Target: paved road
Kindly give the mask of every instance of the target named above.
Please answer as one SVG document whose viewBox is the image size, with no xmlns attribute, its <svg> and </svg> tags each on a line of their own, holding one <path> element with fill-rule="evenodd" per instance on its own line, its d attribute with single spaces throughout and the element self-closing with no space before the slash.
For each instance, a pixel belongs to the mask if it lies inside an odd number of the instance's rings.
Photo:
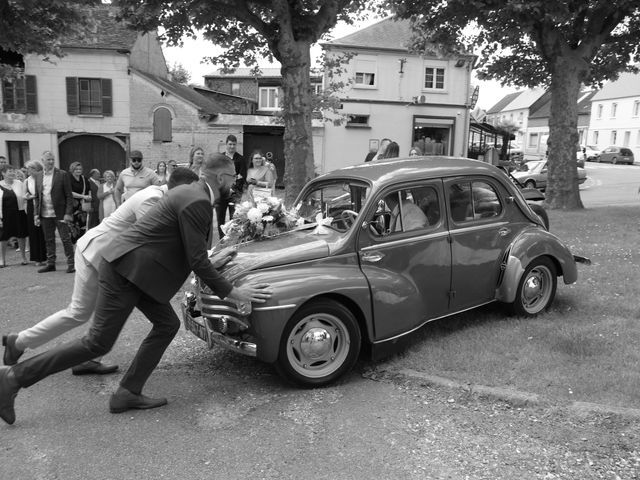
<svg viewBox="0 0 640 480">
<path fill-rule="evenodd" d="M 588 162 L 585 167 L 587 172 L 588 179 L 580 188 L 580 193 L 584 206 L 588 208 L 615 205 L 640 205 L 640 197 L 637 192 L 640 185 L 640 165 L 616 165 Z"/>
</svg>

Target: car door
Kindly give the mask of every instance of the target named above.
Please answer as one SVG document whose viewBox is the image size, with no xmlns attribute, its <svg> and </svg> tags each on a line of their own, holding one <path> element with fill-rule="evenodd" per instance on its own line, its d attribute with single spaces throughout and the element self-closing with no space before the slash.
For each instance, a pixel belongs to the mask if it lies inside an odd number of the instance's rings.
<svg viewBox="0 0 640 480">
<path fill-rule="evenodd" d="M 501 270 L 500 267 L 506 250 L 521 227 L 520 223 L 510 221 L 510 210 L 516 208 L 512 200 L 507 201 L 508 193 L 504 186 L 494 179 L 479 177 L 457 177 L 445 181 L 444 188 L 448 207 L 449 225 L 452 252 L 451 299 L 450 310 L 459 311 L 493 301 Z"/>
<path fill-rule="evenodd" d="M 445 315 L 449 310 L 449 298 L 451 267 L 451 249 L 448 237 L 442 182 L 437 179 L 389 189 L 383 192 L 375 199 L 376 211 L 370 211 L 358 238 L 358 251 L 361 268 L 370 285 L 375 340 L 384 340 L 416 328 L 428 320 Z M 393 205 L 390 200 L 395 194 L 396 200 Z"/>
</svg>

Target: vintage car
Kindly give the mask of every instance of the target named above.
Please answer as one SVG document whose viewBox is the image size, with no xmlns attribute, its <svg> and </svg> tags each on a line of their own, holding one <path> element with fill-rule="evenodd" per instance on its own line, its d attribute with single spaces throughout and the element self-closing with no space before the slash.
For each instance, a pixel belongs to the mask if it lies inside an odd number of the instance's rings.
<svg viewBox="0 0 640 480">
<path fill-rule="evenodd" d="M 217 344 L 272 364 L 286 378 L 302 386 L 320 386 L 334 381 L 351 369 L 362 351 L 379 359 L 428 322 L 496 301 L 504 303 L 517 316 L 535 316 L 551 306 L 560 276 L 567 285 L 577 280 L 576 259 L 564 244 L 550 232 L 503 171 L 483 162 L 459 158 L 434 156 L 377 161 L 336 170 L 313 179 L 302 190 L 295 203 L 295 212 L 307 222 L 271 238 L 237 245 L 237 256 L 220 270 L 235 284 L 251 281 L 270 283 L 274 296 L 264 304 L 242 304 L 218 298 L 194 276 L 185 293 L 182 308 L 186 328 L 211 346 Z"/>
</svg>

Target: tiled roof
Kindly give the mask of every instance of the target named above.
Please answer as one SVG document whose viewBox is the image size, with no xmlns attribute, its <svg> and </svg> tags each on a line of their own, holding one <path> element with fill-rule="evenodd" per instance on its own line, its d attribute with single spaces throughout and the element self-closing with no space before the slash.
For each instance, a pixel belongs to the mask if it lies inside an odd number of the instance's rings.
<svg viewBox="0 0 640 480">
<path fill-rule="evenodd" d="M 523 91 L 508 104 L 503 107 L 501 111 L 507 111 L 516 110 L 527 109 L 533 105 L 547 90 L 543 88 L 537 88 L 535 89 L 529 89 Z"/>
<path fill-rule="evenodd" d="M 629 97 L 640 96 L 640 74 L 626 72 L 621 74 L 619 78 L 615 81 L 606 83 L 603 87 L 597 94 L 593 96 L 592 101 L 597 101 L 620 98 Z"/>
<path fill-rule="evenodd" d="M 381 21 L 357 31 L 349 35 L 323 43 L 328 46 L 342 46 L 361 47 L 377 49 L 402 50 L 407 50 L 412 34 L 409 20 L 400 20 L 393 17 L 389 17 Z"/>
<path fill-rule="evenodd" d="M 272 78 L 277 79 L 281 78 L 281 69 L 278 67 L 260 67 L 261 74 L 257 77 L 253 74 L 253 68 L 239 68 L 230 73 L 222 73 L 220 69 L 210 74 L 205 75 L 204 78 L 239 78 L 237 79 Z M 323 74 L 316 71 L 311 71 L 311 78 L 314 80 L 320 80 Z"/>
<path fill-rule="evenodd" d="M 591 98 L 598 92 L 595 90 L 587 90 L 580 93 L 578 100 L 578 115 L 590 115 L 591 109 Z M 547 98 L 545 102 L 541 105 L 539 109 L 529 115 L 529 119 L 542 118 L 546 118 L 550 117 L 550 107 L 551 103 L 550 98 Z"/>
<path fill-rule="evenodd" d="M 117 8 L 109 5 L 102 5 L 91 9 L 95 27 L 94 31 L 87 32 L 84 38 L 76 36 L 70 36 L 62 40 L 61 45 L 66 47 L 119 50 L 131 50 L 138 36 L 138 32 L 128 28 L 126 23 L 116 21 Z"/>
<path fill-rule="evenodd" d="M 498 113 L 504 110 L 504 108 L 509 104 L 518 96 L 523 92 L 519 91 L 508 94 L 496 103 L 495 105 L 488 109 L 486 113 L 489 114 Z"/>
<path fill-rule="evenodd" d="M 170 81 L 165 78 L 135 69 L 130 69 L 137 74 L 155 83 L 163 89 L 184 100 L 197 106 L 204 114 L 211 115 L 216 115 L 219 113 L 216 105 L 207 98 L 190 87 Z"/>
</svg>

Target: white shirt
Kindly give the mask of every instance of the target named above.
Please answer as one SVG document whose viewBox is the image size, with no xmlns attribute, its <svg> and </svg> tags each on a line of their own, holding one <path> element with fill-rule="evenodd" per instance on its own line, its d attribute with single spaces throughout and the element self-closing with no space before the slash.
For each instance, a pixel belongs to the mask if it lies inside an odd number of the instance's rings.
<svg viewBox="0 0 640 480">
<path fill-rule="evenodd" d="M 153 206 L 161 199 L 168 189 L 164 186 L 157 186 L 153 185 L 143 189 L 134 194 L 108 217 L 103 220 L 99 225 L 91 229 L 77 241 L 76 248 L 79 249 L 86 261 L 91 263 L 96 270 L 102 259 L 102 253 L 110 244 L 113 238 L 124 231 L 143 216 Z"/>
<path fill-rule="evenodd" d="M 43 184 L 42 199 L 41 216 L 47 218 L 56 217 L 55 211 L 53 205 L 51 194 L 53 177 L 53 170 L 49 173 L 43 172 Z"/>
</svg>

